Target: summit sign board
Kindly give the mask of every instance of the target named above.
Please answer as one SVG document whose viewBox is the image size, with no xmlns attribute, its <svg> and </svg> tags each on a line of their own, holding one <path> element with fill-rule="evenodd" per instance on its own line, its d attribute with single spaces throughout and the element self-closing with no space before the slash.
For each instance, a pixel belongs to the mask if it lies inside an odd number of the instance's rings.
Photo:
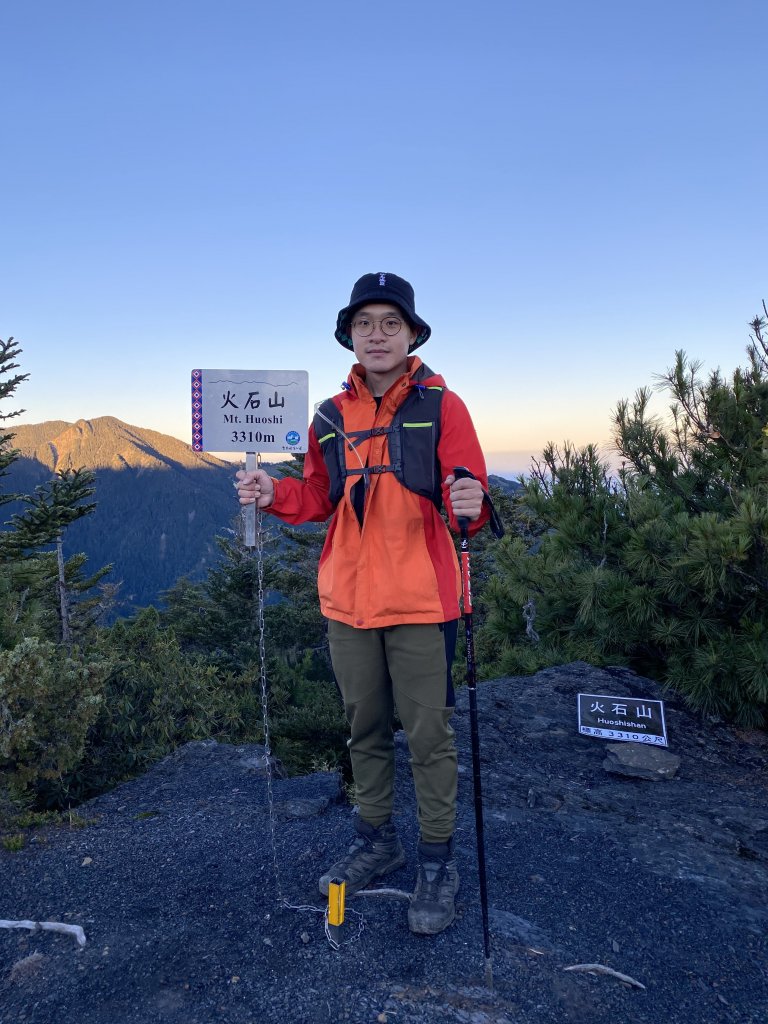
<svg viewBox="0 0 768 1024">
<path fill-rule="evenodd" d="M 580 734 L 594 737 L 667 746 L 663 701 L 578 693 L 577 697 L 578 705 L 578 730 Z"/>
<path fill-rule="evenodd" d="M 303 453 L 307 451 L 308 427 L 308 371 L 269 370 L 194 369 L 191 376 L 192 418 L 192 449 L 201 452 Z"/>
</svg>

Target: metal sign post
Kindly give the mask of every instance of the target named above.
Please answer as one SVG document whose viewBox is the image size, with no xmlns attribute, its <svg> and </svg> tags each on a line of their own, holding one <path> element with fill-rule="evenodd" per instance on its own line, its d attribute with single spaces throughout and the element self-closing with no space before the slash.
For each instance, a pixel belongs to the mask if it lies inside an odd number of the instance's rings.
<svg viewBox="0 0 768 1024">
<path fill-rule="evenodd" d="M 246 547 L 251 548 L 256 547 L 256 503 L 245 507 L 242 512 L 244 523 L 244 543 Z M 255 452 L 247 452 L 245 458 L 245 469 L 249 472 L 254 471 L 260 466 L 260 459 Z"/>
</svg>

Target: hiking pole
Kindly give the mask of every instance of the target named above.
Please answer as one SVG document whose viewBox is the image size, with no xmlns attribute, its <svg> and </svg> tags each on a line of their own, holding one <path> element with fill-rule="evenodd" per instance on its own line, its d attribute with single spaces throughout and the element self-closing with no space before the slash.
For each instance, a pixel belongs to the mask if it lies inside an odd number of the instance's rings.
<svg viewBox="0 0 768 1024">
<path fill-rule="evenodd" d="M 466 646 L 467 678 L 469 698 L 471 742 L 474 790 L 474 801 L 480 894 L 482 912 L 485 964 L 485 980 L 488 988 L 493 989 L 493 981 L 489 929 L 482 798 L 475 666 L 468 533 L 469 519 L 465 517 L 456 517 L 461 533 L 461 573 Z M 453 472 L 456 479 L 467 478 L 476 479 L 466 467 L 456 467 Z"/>
</svg>

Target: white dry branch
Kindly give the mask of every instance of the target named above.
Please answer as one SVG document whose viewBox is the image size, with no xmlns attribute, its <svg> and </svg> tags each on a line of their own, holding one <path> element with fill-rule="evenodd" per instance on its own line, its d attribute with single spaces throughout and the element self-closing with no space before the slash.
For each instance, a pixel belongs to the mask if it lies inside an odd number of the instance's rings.
<svg viewBox="0 0 768 1024">
<path fill-rule="evenodd" d="M 631 977 L 604 965 L 595 963 L 591 964 L 578 964 L 565 967 L 563 971 L 581 971 L 608 975 L 615 978 L 624 983 L 642 990 L 646 990 L 646 987 L 642 983 Z"/>
<path fill-rule="evenodd" d="M 536 616 L 536 607 L 534 599 L 530 598 L 522 608 L 522 612 L 523 616 L 526 621 L 526 635 L 533 644 L 540 642 L 540 636 L 534 627 L 534 623 Z"/>
<path fill-rule="evenodd" d="M 58 932 L 73 935 L 77 941 L 78 945 L 82 947 L 86 944 L 86 937 L 83 929 L 78 925 L 73 925 L 57 922 L 43 922 L 27 920 L 4 920 L 0 919 L 0 928 L 9 929 L 26 929 L 34 931 L 42 930 Z"/>
<path fill-rule="evenodd" d="M 373 896 L 397 899 L 408 901 L 412 900 L 413 894 L 399 889 L 382 887 L 380 888 L 358 890 L 353 897 L 369 896 Z"/>
</svg>

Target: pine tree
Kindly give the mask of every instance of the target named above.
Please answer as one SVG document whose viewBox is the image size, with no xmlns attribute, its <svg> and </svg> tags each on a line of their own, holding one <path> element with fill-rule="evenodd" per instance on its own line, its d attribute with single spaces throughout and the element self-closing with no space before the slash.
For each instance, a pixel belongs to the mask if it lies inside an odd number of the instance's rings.
<svg viewBox="0 0 768 1024">
<path fill-rule="evenodd" d="M 7 534 L 0 533 L 0 649 L 10 649 L 25 635 L 48 636 L 47 622 L 49 610 L 37 600 L 45 573 L 39 563 L 30 563 L 28 559 L 20 561 L 6 548 Z M 0 339 L 0 401 L 4 401 L 14 395 L 19 385 L 28 379 L 29 374 L 13 374 L 20 367 L 16 360 L 22 351 L 12 337 L 6 340 Z M 8 475 L 8 470 L 20 455 L 12 446 L 13 432 L 5 432 L 0 435 L 0 479 Z M 3 409 L 0 413 L 0 420 L 7 421 L 20 415 L 25 410 L 19 409 L 7 412 Z M 0 492 L 0 505 L 19 499 L 20 495 L 8 492 Z"/>
<path fill-rule="evenodd" d="M 615 479 L 592 445 L 580 450 L 549 446 L 526 487 L 525 500 L 537 520 L 539 536 L 533 546 L 516 537 L 502 543 L 498 558 L 499 573 L 489 586 L 488 642 L 495 647 L 497 671 L 523 671 L 580 657 L 595 664 L 624 663 L 660 679 L 684 694 L 693 707 L 750 725 L 764 723 L 768 702 L 768 355 L 765 317 L 754 318 L 747 365 L 726 379 L 718 370 L 703 379 L 700 366 L 678 351 L 674 365 L 659 377 L 659 387 L 673 396 L 668 424 L 649 414 L 650 390 L 641 387 L 632 401 L 620 401 L 615 412 L 615 446 L 624 461 Z"/>
<path fill-rule="evenodd" d="M 81 553 L 65 561 L 63 550 L 64 533 L 71 524 L 94 510 L 97 503 L 88 501 L 95 491 L 95 476 L 91 470 L 62 470 L 51 480 L 37 487 L 33 495 L 22 497 L 27 508 L 10 519 L 11 531 L 0 535 L 0 551 L 5 560 L 21 560 L 38 557 L 41 568 L 49 566 L 51 561 L 41 549 L 54 545 L 54 563 L 50 578 L 56 595 L 59 628 L 57 638 L 69 648 L 75 640 L 82 641 L 89 629 L 106 609 L 102 595 L 90 596 L 77 602 L 77 597 L 91 591 L 112 568 L 108 566 L 85 578 L 82 571 L 86 558 Z M 43 570 L 42 581 L 47 576 Z"/>
<path fill-rule="evenodd" d="M 0 804 L 5 804 L 7 794 L 20 803 L 67 800 L 66 774 L 76 770 L 86 745 L 86 737 L 100 709 L 104 683 L 110 667 L 107 661 L 62 648 L 57 641 L 83 638 L 83 619 L 78 616 L 87 611 L 87 603 L 72 607 L 71 595 L 88 589 L 101 576 L 100 572 L 87 581 L 82 574 L 84 555 L 64 561 L 60 546 L 42 550 L 60 542 L 67 525 L 94 507 L 85 503 L 92 492 L 92 480 L 80 471 L 58 478 L 32 496 L 0 494 L 0 504 L 19 498 L 27 504 L 27 510 L 12 517 L 10 528 L 0 535 Z M 0 398 L 7 399 L 28 375 L 11 375 L 19 366 L 14 361 L 21 350 L 10 340 L 0 343 Z M 14 435 L 6 432 L 0 439 L 0 478 L 19 455 L 10 447 Z M 6 420 L 20 414 L 1 412 L 0 418 Z"/>
<path fill-rule="evenodd" d="M 10 337 L 6 340 L 0 339 L 0 403 L 15 393 L 18 386 L 28 378 L 29 374 L 19 374 L 8 376 L 20 366 L 15 360 L 22 350 L 14 343 L 14 339 Z M 11 432 L 0 433 L 0 478 L 7 475 L 9 466 L 18 458 L 18 451 L 11 447 L 11 443 L 15 435 Z M 0 420 L 6 421 L 22 414 L 24 410 L 21 409 L 9 412 L 0 412 Z M 13 500 L 18 496 L 8 493 L 0 493 L 0 505 Z"/>
</svg>

